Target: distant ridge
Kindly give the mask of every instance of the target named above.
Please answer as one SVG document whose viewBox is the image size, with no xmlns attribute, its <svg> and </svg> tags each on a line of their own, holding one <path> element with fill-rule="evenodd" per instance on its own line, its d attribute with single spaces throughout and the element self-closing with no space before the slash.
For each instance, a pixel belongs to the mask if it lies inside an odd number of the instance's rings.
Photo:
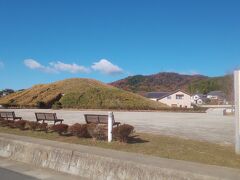
<svg viewBox="0 0 240 180">
<path fill-rule="evenodd" d="M 147 92 L 156 92 L 161 91 L 166 92 L 173 91 L 177 89 L 183 90 L 191 94 L 196 93 L 207 93 L 214 90 L 220 90 L 226 93 L 228 99 L 232 101 L 233 91 L 233 79 L 232 75 L 228 75 L 217 77 L 211 77 L 200 75 L 185 75 L 176 73 L 166 72 L 162 72 L 157 74 L 149 75 L 140 75 L 130 76 L 126 78 L 110 83 L 110 85 L 129 91 L 140 94 L 143 94 Z"/>
<path fill-rule="evenodd" d="M 154 91 L 173 91 L 177 89 L 181 89 L 189 92 L 189 84 L 197 81 L 209 79 L 208 78 L 207 76 L 197 75 L 184 75 L 176 73 L 162 72 L 161 73 L 150 75 L 145 75 L 147 76 L 142 75 L 130 76 L 124 79 L 111 83 L 110 84 L 116 87 L 133 92 L 140 93 Z"/>
</svg>

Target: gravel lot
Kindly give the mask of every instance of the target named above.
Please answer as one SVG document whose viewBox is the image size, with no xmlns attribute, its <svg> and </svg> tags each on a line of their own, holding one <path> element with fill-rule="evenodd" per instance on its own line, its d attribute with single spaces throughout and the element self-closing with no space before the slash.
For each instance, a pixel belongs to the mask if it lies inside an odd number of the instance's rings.
<svg viewBox="0 0 240 180">
<path fill-rule="evenodd" d="M 115 117 L 116 121 L 120 121 L 122 123 L 127 123 L 133 125 L 138 132 L 144 132 L 181 137 L 189 139 L 193 139 L 223 144 L 234 144 L 234 116 L 222 116 L 222 109 L 210 109 L 205 113 L 184 113 L 162 112 L 114 112 Z M 98 111 L 64 110 L 55 110 L 29 109 L 14 109 L 17 116 L 21 116 L 27 120 L 35 120 L 34 112 L 56 112 L 58 117 L 59 118 L 63 118 L 65 123 L 71 124 L 76 123 L 85 123 L 83 114 L 89 113 L 100 114 L 107 114 L 107 111 Z"/>
</svg>

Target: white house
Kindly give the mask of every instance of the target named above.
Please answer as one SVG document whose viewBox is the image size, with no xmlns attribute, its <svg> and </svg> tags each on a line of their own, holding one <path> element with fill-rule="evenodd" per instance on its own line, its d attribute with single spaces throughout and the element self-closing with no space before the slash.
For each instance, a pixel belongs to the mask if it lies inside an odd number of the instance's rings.
<svg viewBox="0 0 240 180">
<path fill-rule="evenodd" d="M 206 101 L 206 95 L 200 94 L 195 94 L 191 96 L 191 100 L 192 104 L 201 105 Z"/>
<path fill-rule="evenodd" d="M 152 100 L 160 102 L 165 104 L 171 107 L 176 107 L 189 108 L 193 107 L 191 105 L 191 96 L 187 93 L 180 90 L 177 90 L 173 92 L 150 92 L 145 95 L 148 98 Z"/>
<path fill-rule="evenodd" d="M 4 93 L 3 91 L 2 96 L 6 96 L 10 93 L 5 92 Z"/>
<path fill-rule="evenodd" d="M 212 91 L 207 94 L 207 98 L 210 99 L 222 100 L 226 99 L 226 97 L 225 93 L 224 93 L 221 91 Z"/>
</svg>

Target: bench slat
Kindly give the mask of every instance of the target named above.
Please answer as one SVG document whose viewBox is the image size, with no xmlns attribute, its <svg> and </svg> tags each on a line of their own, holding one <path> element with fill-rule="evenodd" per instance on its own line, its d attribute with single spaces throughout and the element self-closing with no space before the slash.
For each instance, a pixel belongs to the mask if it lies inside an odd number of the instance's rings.
<svg viewBox="0 0 240 180">
<path fill-rule="evenodd" d="M 55 114 L 45 114 L 45 119 L 49 119 L 52 120 L 56 119 L 54 115 Z"/>
<path fill-rule="evenodd" d="M 104 115 L 90 114 L 86 114 L 84 115 L 86 123 L 88 124 L 92 123 L 99 124 L 108 124 L 108 115 Z M 119 122 L 115 122 L 114 117 L 113 115 L 113 125 L 117 125 L 117 126 L 121 123 Z"/>
<path fill-rule="evenodd" d="M 39 119 L 45 119 L 45 115 L 41 113 L 36 113 L 36 118 Z"/>
<path fill-rule="evenodd" d="M 87 121 L 87 123 L 98 123 L 98 117 L 96 116 L 90 115 L 86 117 Z"/>
<path fill-rule="evenodd" d="M 106 115 L 101 116 L 97 117 L 99 118 L 99 123 L 102 124 L 108 124 L 108 116 Z"/>
<path fill-rule="evenodd" d="M 14 111 L 10 112 L 9 111 L 5 112 L 1 111 L 3 112 L 0 112 L 0 118 L 7 119 L 7 120 L 11 119 L 9 120 L 14 120 L 18 119 L 20 120 L 23 118 L 21 117 L 17 117 L 15 116 L 15 112 Z"/>
</svg>

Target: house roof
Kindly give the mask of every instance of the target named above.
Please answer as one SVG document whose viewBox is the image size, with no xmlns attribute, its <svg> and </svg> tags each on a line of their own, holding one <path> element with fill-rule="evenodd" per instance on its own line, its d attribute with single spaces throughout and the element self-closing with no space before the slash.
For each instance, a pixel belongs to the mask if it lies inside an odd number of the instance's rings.
<svg viewBox="0 0 240 180">
<path fill-rule="evenodd" d="M 179 90 L 176 90 L 172 92 L 150 92 L 145 94 L 145 97 L 150 98 L 158 99 L 162 99 L 175 93 L 180 91 L 181 92 L 182 92 L 189 95 L 189 94 L 183 91 L 178 89 Z"/>
<path fill-rule="evenodd" d="M 207 95 L 202 94 L 200 93 L 196 93 L 198 94 L 194 94 L 191 96 L 196 96 L 196 95 L 200 97 L 201 99 L 206 98 Z"/>
<path fill-rule="evenodd" d="M 200 93 L 197 93 L 192 95 L 193 96 L 198 95 L 199 97 L 204 96 L 204 95 Z"/>
<path fill-rule="evenodd" d="M 169 92 L 148 92 L 150 93 L 146 93 L 145 96 L 145 97 L 149 98 L 153 98 L 160 99 L 160 98 L 169 94 Z"/>
<path fill-rule="evenodd" d="M 221 91 L 212 91 L 207 94 L 208 95 L 214 96 L 225 97 L 225 93 Z"/>
</svg>

